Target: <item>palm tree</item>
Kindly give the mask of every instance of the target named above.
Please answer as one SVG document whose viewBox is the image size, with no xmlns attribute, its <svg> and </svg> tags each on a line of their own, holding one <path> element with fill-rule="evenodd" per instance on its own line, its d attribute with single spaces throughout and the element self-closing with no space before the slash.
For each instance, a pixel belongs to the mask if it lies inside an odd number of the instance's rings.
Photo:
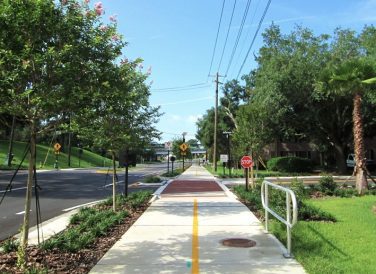
<svg viewBox="0 0 376 274">
<path fill-rule="evenodd" d="M 376 63 L 364 58 L 355 58 L 343 62 L 336 66 L 330 67 L 324 71 L 322 79 L 324 80 L 319 84 L 319 89 L 340 96 L 352 96 L 353 100 L 353 111 L 352 116 L 353 122 L 354 150 L 356 163 L 353 175 L 356 175 L 356 187 L 359 194 L 363 195 L 368 186 L 366 177 L 367 173 L 366 166 L 365 151 L 363 135 L 362 104 L 362 100 L 363 94 L 369 90 L 368 84 L 372 84 L 376 82 Z"/>
</svg>

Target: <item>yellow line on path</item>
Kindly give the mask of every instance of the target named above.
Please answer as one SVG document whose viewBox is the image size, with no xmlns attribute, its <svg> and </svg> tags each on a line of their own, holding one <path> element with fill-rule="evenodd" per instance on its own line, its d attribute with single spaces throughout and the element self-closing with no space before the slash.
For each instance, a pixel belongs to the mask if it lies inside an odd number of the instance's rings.
<svg viewBox="0 0 376 274">
<path fill-rule="evenodd" d="M 193 221 L 193 226 L 192 245 L 192 274 L 198 274 L 199 272 L 199 248 L 198 229 L 198 204 L 196 199 L 194 199 Z"/>
</svg>

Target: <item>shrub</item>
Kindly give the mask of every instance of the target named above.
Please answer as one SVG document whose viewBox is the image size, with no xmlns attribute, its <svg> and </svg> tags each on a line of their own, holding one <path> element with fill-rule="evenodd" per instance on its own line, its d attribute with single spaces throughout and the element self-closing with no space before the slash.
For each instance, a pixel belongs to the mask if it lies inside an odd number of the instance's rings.
<svg viewBox="0 0 376 274">
<path fill-rule="evenodd" d="M 315 221 L 335 221 L 335 219 L 332 215 L 317 208 L 306 202 L 305 198 L 307 194 L 303 184 L 300 180 L 295 180 L 290 187 L 291 187 L 296 195 L 297 199 L 298 207 L 298 220 Z M 263 215 L 263 209 L 261 201 L 261 180 L 257 180 L 255 188 L 247 192 L 243 186 L 235 186 L 233 189 L 236 194 L 243 200 L 244 200 L 249 208 L 253 211 L 257 211 Z M 282 216 L 286 216 L 286 194 L 271 187 L 269 189 L 269 204 L 272 209 L 278 214 Z"/>
<path fill-rule="evenodd" d="M 308 194 L 308 192 L 304 185 L 303 181 L 299 179 L 295 178 L 291 181 L 290 188 L 293 191 L 297 198 L 301 200 L 307 198 Z"/>
<path fill-rule="evenodd" d="M 269 170 L 282 172 L 310 172 L 312 169 L 312 161 L 309 159 L 297 157 L 278 157 L 270 159 L 267 163 L 267 166 Z"/>
<path fill-rule="evenodd" d="M 334 222 L 336 221 L 335 217 L 331 214 L 320 209 L 310 204 L 304 203 L 306 202 L 301 202 L 300 204 L 299 202 L 298 213 L 298 220 L 313 221 L 330 221 Z"/>
<path fill-rule="evenodd" d="M 162 181 L 160 177 L 156 176 L 147 176 L 144 180 L 145 183 L 160 183 Z"/>
<path fill-rule="evenodd" d="M 320 190 L 324 193 L 328 195 L 333 195 L 337 187 L 337 185 L 334 181 L 332 176 L 322 176 L 319 181 Z"/>
<path fill-rule="evenodd" d="M 1 244 L 2 249 L 3 248 L 4 253 L 9 253 L 18 249 L 19 243 L 18 241 L 13 238 L 10 238 L 6 240 Z"/>
<path fill-rule="evenodd" d="M 349 198 L 357 195 L 357 193 L 356 189 L 352 188 L 338 188 L 334 190 L 333 194 L 336 196 Z"/>
</svg>

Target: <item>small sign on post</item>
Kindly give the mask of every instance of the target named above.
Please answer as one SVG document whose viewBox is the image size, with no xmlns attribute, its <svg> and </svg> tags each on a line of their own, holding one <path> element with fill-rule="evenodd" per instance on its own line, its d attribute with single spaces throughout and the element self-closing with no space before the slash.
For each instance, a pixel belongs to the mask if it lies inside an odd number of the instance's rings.
<svg viewBox="0 0 376 274">
<path fill-rule="evenodd" d="M 253 161 L 251 156 L 246 155 L 241 158 L 241 165 L 245 170 L 245 177 L 246 189 L 248 192 L 249 188 L 249 168 L 253 166 Z"/>
<path fill-rule="evenodd" d="M 56 169 L 60 168 L 58 166 L 58 156 L 60 152 L 61 145 L 59 143 L 55 143 L 54 145 L 55 155 L 55 161 L 54 168 Z"/>
<path fill-rule="evenodd" d="M 226 154 L 220 154 L 220 161 L 224 163 L 227 163 L 228 161 L 228 155 Z"/>
</svg>

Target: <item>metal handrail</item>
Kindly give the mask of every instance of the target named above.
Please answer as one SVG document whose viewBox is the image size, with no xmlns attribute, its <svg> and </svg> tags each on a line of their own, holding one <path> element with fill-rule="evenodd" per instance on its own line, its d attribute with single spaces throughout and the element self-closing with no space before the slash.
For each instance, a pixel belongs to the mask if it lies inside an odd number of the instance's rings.
<svg viewBox="0 0 376 274">
<path fill-rule="evenodd" d="M 298 214 L 296 197 L 294 193 L 291 189 L 272 183 L 268 181 L 264 180 L 261 187 L 261 198 L 262 204 L 265 210 L 265 228 L 268 232 L 268 213 L 271 213 L 273 216 L 286 225 L 287 231 L 287 254 L 284 254 L 284 257 L 288 258 L 292 258 L 291 249 L 291 230 L 293 226 L 297 223 L 297 216 Z M 276 189 L 284 191 L 286 194 L 286 219 L 284 219 L 269 207 L 268 186 L 270 186 Z M 292 221 L 291 218 L 291 204 L 292 206 Z"/>
</svg>

